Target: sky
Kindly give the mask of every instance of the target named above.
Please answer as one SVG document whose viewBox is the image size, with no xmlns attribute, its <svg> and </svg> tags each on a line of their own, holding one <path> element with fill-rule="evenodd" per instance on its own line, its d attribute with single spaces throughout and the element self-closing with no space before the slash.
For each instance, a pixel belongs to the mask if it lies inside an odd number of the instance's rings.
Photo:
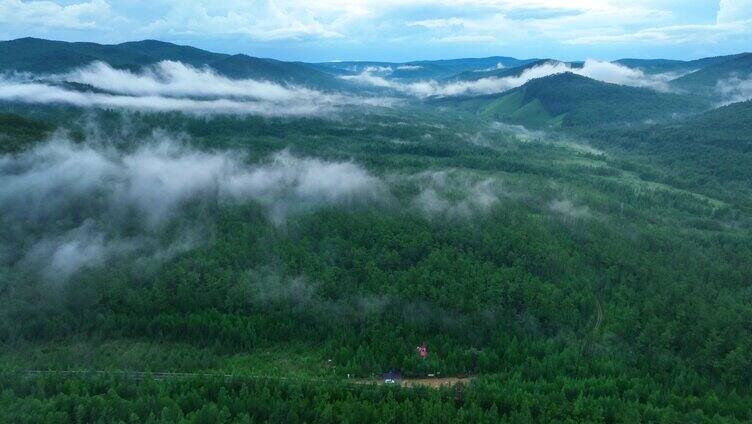
<svg viewBox="0 0 752 424">
<path fill-rule="evenodd" d="M 408 61 L 467 57 L 510 56 L 521 58 L 555 58 L 563 60 L 637 58 L 693 59 L 752 50 L 752 0 L 344 0 L 259 0 L 241 1 L 219 0 L 77 0 L 45 1 L 0 0 L 0 39 L 6 40 L 29 36 L 69 41 L 92 41 L 107 44 L 146 39 L 155 39 L 189 45 L 224 53 L 244 53 L 254 56 L 313 62 L 340 60 Z"/>
</svg>

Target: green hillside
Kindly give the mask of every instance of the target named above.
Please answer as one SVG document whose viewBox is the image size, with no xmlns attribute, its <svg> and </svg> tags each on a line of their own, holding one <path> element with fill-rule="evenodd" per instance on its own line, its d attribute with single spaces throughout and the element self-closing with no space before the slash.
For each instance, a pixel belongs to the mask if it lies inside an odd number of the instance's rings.
<svg viewBox="0 0 752 424">
<path fill-rule="evenodd" d="M 595 145 L 607 148 L 619 147 L 643 160 L 652 162 L 661 169 L 685 169 L 681 176 L 667 177 L 664 182 L 681 187 L 696 187 L 708 185 L 704 192 L 709 195 L 740 199 L 745 197 L 740 194 L 752 190 L 752 137 L 752 100 L 726 106 L 664 125 L 658 125 L 645 128 L 623 128 L 601 129 L 585 133 Z M 721 187 L 711 181 L 720 181 L 727 186 Z M 752 208 L 752 202 L 745 201 L 748 207 Z"/>
<path fill-rule="evenodd" d="M 731 57 L 728 60 L 724 60 L 710 65 L 690 74 L 684 76 L 673 81 L 672 84 L 675 88 L 694 91 L 703 94 L 712 94 L 716 87 L 719 81 L 731 78 L 735 76 L 744 77 L 752 74 L 752 53 L 748 53 Z"/>
<path fill-rule="evenodd" d="M 752 145 L 752 100 L 729 105 L 709 111 L 678 124 L 665 127 L 665 133 L 673 133 L 678 138 L 712 144 L 723 144 L 731 147 L 743 145 L 746 150 Z"/>
<path fill-rule="evenodd" d="M 223 74 L 233 78 L 248 78 L 272 81 L 279 81 L 322 88 L 328 88 L 341 85 L 340 81 L 333 77 L 318 70 L 307 64 L 296 62 L 286 62 L 269 59 L 263 59 L 240 54 L 221 58 L 211 63 L 210 66 Z"/>
<path fill-rule="evenodd" d="M 564 73 L 533 80 L 518 88 L 499 95 L 492 95 L 473 98 L 445 99 L 436 101 L 441 104 L 454 104 L 464 109 L 474 111 L 486 117 L 534 127 L 581 127 L 623 123 L 639 123 L 644 121 L 663 120 L 677 114 L 698 112 L 707 107 L 705 103 L 691 97 L 657 92 L 652 90 L 605 83 L 570 73 Z"/>
<path fill-rule="evenodd" d="M 0 42 L 0 71 L 14 71 L 44 74 L 65 72 L 88 64 L 94 61 L 102 61 L 115 67 L 135 70 L 147 65 L 166 60 L 178 61 L 197 67 L 209 66 L 226 75 L 236 78 L 253 78 L 271 81 L 301 84 L 327 88 L 341 84 L 337 79 L 306 64 L 251 57 L 246 55 L 229 55 L 210 52 L 192 47 L 152 40 L 124 43 L 116 45 L 105 45 L 93 43 L 73 43 L 32 38 L 23 38 L 10 41 Z"/>
</svg>

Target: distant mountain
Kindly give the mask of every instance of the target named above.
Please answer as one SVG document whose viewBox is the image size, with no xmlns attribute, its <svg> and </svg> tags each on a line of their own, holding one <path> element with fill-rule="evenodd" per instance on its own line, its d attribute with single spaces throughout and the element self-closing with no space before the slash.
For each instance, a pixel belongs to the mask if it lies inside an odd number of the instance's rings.
<svg viewBox="0 0 752 424">
<path fill-rule="evenodd" d="M 339 80 L 316 69 L 311 65 L 299 62 L 287 62 L 270 59 L 264 59 L 240 54 L 224 57 L 208 65 L 222 74 L 232 78 L 248 78 L 291 83 L 300 85 L 313 86 L 321 88 L 333 88 L 342 84 Z"/>
<path fill-rule="evenodd" d="M 534 61 L 534 59 L 526 60 L 500 56 L 483 58 L 473 58 L 427 61 L 417 61 L 400 63 L 390 62 L 351 61 L 337 62 L 329 62 L 314 64 L 319 69 L 337 75 L 354 75 L 364 72 L 368 68 L 389 78 L 407 80 L 432 79 L 445 79 L 463 72 L 483 71 L 518 67 Z"/>
<path fill-rule="evenodd" d="M 39 73 L 57 73 L 67 71 L 97 60 L 102 60 L 116 67 L 139 66 L 156 61 L 145 54 L 137 53 L 130 49 L 126 49 L 115 46 L 107 46 L 94 43 L 71 43 L 30 38 L 24 38 L 10 41 L 0 42 L 0 70 Z"/>
<path fill-rule="evenodd" d="M 740 55 L 728 56 L 726 60 L 721 60 L 713 62 L 699 70 L 672 81 L 672 86 L 679 89 L 689 90 L 697 92 L 701 94 L 712 94 L 714 91 L 719 81 L 725 80 L 734 77 L 739 77 L 748 78 L 752 73 L 752 53 L 746 53 Z"/>
<path fill-rule="evenodd" d="M 479 58 L 455 59 L 450 60 L 422 61 L 412 62 L 411 64 L 419 66 L 434 66 L 443 69 L 443 75 L 437 75 L 436 78 L 445 78 L 466 71 L 480 71 L 492 69 L 499 67 L 509 68 L 513 68 L 525 65 L 537 59 L 518 59 L 510 57 L 494 56 L 495 57 Z"/>
<path fill-rule="evenodd" d="M 620 59 L 613 62 L 631 68 L 639 69 L 648 74 L 667 73 L 678 73 L 680 74 L 693 72 L 714 65 L 738 58 L 744 54 L 711 57 L 688 61 L 661 59 Z"/>
<path fill-rule="evenodd" d="M 635 123 L 663 120 L 682 114 L 699 112 L 707 107 L 706 103 L 691 97 L 676 94 L 660 93 L 649 89 L 624 86 L 602 82 L 570 73 L 563 73 L 532 80 L 520 87 L 501 94 L 467 98 L 451 98 L 434 100 L 437 104 L 450 105 L 478 113 L 491 118 L 532 127 L 573 127 L 598 126 L 610 124 Z"/>
<path fill-rule="evenodd" d="M 621 59 L 613 62 L 614 63 L 635 69 L 639 69 L 648 74 L 653 74 L 674 72 L 681 73 L 697 70 L 691 66 L 689 62 L 679 60 L 657 59 Z"/>
<path fill-rule="evenodd" d="M 147 65 L 166 60 L 178 61 L 198 67 L 208 66 L 225 75 L 235 78 L 252 78 L 284 83 L 291 83 L 321 87 L 334 87 L 341 84 L 340 80 L 307 64 L 295 62 L 286 62 L 243 55 L 229 55 L 210 52 L 192 47 L 152 40 L 125 43 L 114 45 L 104 45 L 93 43 L 73 43 L 32 38 L 23 38 L 10 41 L 0 42 L 0 71 L 14 71 L 44 74 L 65 72 L 88 64 L 94 61 L 101 61 L 118 68 L 135 70 Z"/>
<path fill-rule="evenodd" d="M 135 54 L 147 55 L 152 61 L 167 60 L 178 61 L 195 66 L 200 66 L 220 60 L 226 57 L 227 55 L 210 52 L 189 46 L 185 46 L 154 40 L 143 40 L 145 41 L 127 42 L 114 46 L 122 49 L 131 51 Z"/>
<path fill-rule="evenodd" d="M 548 65 L 553 65 L 566 64 L 573 68 L 581 68 L 584 62 L 566 62 L 550 59 L 543 59 L 541 60 L 533 60 L 523 65 L 498 69 L 477 71 L 468 71 L 457 74 L 446 79 L 450 81 L 473 81 L 485 78 L 495 78 L 518 77 L 525 71 L 537 67 Z"/>
</svg>

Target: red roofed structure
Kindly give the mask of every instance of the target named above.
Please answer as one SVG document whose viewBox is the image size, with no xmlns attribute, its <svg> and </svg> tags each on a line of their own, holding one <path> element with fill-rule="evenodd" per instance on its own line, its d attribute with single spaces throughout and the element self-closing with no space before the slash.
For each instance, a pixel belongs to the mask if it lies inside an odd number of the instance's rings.
<svg viewBox="0 0 752 424">
<path fill-rule="evenodd" d="M 425 342 L 422 345 L 417 347 L 416 350 L 417 352 L 421 358 L 426 358 L 428 354 L 427 346 Z"/>
</svg>

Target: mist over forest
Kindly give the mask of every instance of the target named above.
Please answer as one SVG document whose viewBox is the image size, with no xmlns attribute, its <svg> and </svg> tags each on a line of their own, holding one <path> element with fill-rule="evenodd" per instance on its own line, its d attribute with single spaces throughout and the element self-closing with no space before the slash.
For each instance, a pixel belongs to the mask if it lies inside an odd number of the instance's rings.
<svg viewBox="0 0 752 424">
<path fill-rule="evenodd" d="M 0 421 L 13 422 L 750 422 L 752 417 L 752 53 L 689 60 L 629 59 L 610 61 L 496 57 L 412 62 L 289 62 L 218 53 L 154 40 L 110 45 L 25 38 L 0 42 L 0 353 Z"/>
</svg>

